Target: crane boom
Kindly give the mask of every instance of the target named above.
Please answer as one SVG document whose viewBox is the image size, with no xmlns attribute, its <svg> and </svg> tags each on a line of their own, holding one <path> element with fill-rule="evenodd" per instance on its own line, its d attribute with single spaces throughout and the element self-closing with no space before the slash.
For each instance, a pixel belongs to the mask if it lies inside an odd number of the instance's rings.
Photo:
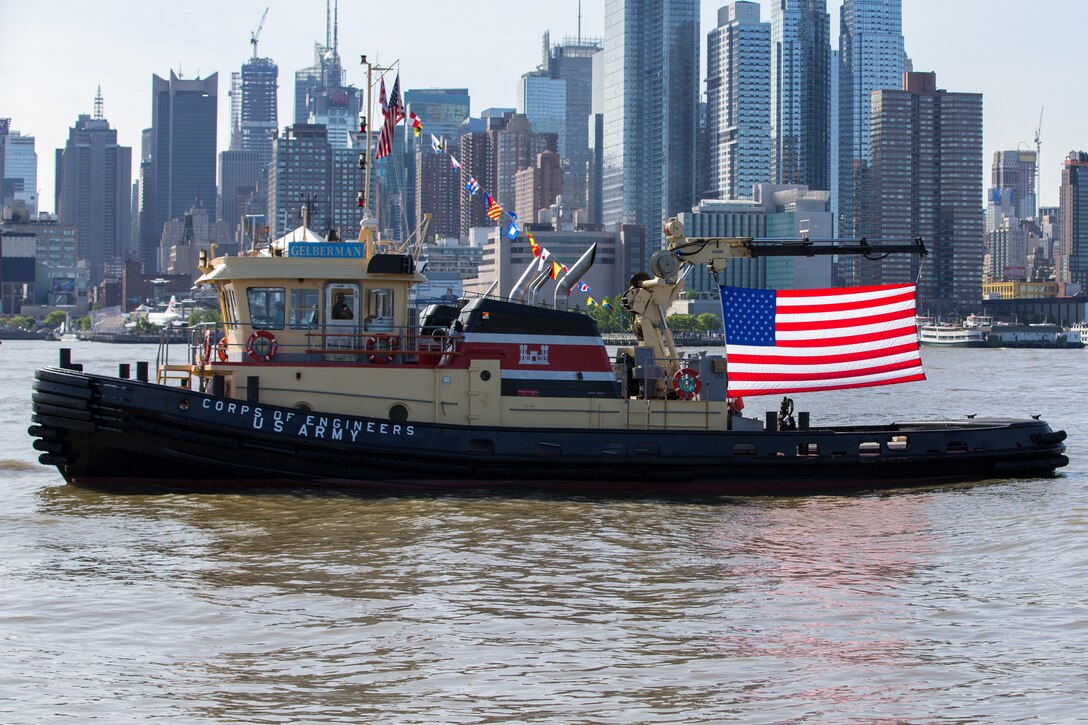
<svg viewBox="0 0 1088 725">
<path fill-rule="evenodd" d="M 256 29 L 252 32 L 250 41 L 253 47 L 253 58 L 257 58 L 257 51 L 259 36 L 263 27 L 264 22 L 270 8 L 266 7 L 263 13 Z"/>
<path fill-rule="evenodd" d="M 650 274 L 640 273 L 634 275 L 622 297 L 625 310 L 634 316 L 634 327 L 640 344 L 654 349 L 655 358 L 667 361 L 664 366 L 670 379 L 680 367 L 673 337 L 665 319 L 666 311 L 681 295 L 688 270 L 699 264 L 705 264 L 715 274 L 723 270 L 729 260 L 768 257 L 808 257 L 838 255 L 858 255 L 875 261 L 891 254 L 909 253 L 924 258 L 928 252 L 921 238 L 893 240 L 830 240 L 826 243 L 809 240 L 759 240 L 741 237 L 685 237 L 682 223 L 674 217 L 665 224 L 664 233 L 669 243 L 666 248 L 654 253 L 650 259 Z"/>
</svg>

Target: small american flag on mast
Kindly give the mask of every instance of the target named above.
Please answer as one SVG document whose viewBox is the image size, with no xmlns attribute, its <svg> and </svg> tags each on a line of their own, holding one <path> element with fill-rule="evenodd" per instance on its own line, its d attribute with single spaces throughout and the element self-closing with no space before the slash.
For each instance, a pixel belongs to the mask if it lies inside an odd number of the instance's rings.
<svg viewBox="0 0 1088 725">
<path fill-rule="evenodd" d="M 761 290 L 721 286 L 728 366 L 728 396 L 733 397 L 821 391 L 893 384 L 924 380 L 916 329 L 914 284 L 810 290 Z"/>
<path fill-rule="evenodd" d="M 395 126 L 405 118 L 405 110 L 400 96 L 399 73 L 395 80 L 387 102 L 383 104 L 383 114 L 385 118 L 380 132 L 375 155 L 376 160 L 390 155 L 392 151 L 392 145 Z M 384 92 L 384 80 L 381 86 Z"/>
</svg>

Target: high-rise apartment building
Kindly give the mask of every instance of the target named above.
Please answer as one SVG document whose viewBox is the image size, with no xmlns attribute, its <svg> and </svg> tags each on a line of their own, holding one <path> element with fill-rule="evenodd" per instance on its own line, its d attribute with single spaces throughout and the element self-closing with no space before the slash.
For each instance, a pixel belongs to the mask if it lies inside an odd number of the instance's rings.
<svg viewBox="0 0 1088 725">
<path fill-rule="evenodd" d="M 760 4 L 741 0 L 718 9 L 718 27 L 709 32 L 707 38 L 707 141 L 708 185 L 700 196 L 713 199 L 733 199 L 750 196 L 754 184 L 771 182 L 770 108 L 771 102 L 771 27 L 769 22 L 760 22 Z"/>
<path fill-rule="evenodd" d="M 1088 291 L 1088 152 L 1070 152 L 1063 165 L 1060 192 L 1060 239 L 1055 255 L 1055 276 L 1062 296 L 1070 296 Z"/>
<path fill-rule="evenodd" d="M 860 283 L 908 283 L 918 281 L 919 308 L 937 314 L 973 312 L 980 302 L 983 265 L 984 223 L 982 207 L 982 94 L 938 91 L 934 73 L 904 73 L 904 90 L 877 90 L 872 95 L 871 166 L 867 206 L 860 230 L 868 238 L 923 238 L 930 255 L 923 260 L 910 255 L 896 255 L 877 263 L 858 266 L 863 278 L 851 280 Z"/>
<path fill-rule="evenodd" d="M 541 210 L 550 208 L 563 193 L 563 173 L 561 168 L 559 155 L 550 151 L 539 153 L 534 166 L 517 172 L 515 197 L 513 201 L 513 206 L 519 219 L 526 223 L 534 223 L 538 214 Z"/>
<path fill-rule="evenodd" d="M 779 0 L 772 5 L 771 22 L 772 48 L 771 109 L 771 127 L 773 178 L 778 184 L 803 184 L 814 190 L 828 190 L 830 186 L 830 90 L 831 76 L 830 19 L 826 9 L 826 0 Z"/>
<path fill-rule="evenodd" d="M 149 176 L 144 179 L 145 208 L 141 210 L 139 258 L 148 273 L 156 273 L 161 269 L 158 251 L 164 223 L 172 219 L 181 219 L 185 212 L 199 203 L 208 211 L 210 217 L 216 218 L 217 193 L 216 188 L 217 72 L 205 78 L 184 79 L 171 72 L 168 80 L 153 75 L 152 122 L 149 141 Z"/>
<path fill-rule="evenodd" d="M 837 200 L 840 234 L 849 237 L 858 237 L 862 217 L 867 213 L 864 207 L 865 189 L 871 157 L 871 93 L 879 89 L 901 89 L 906 60 L 902 30 L 902 0 L 844 0 L 840 10 L 838 66 L 839 91 L 837 100 L 838 130 L 838 177 Z"/>
<path fill-rule="evenodd" d="M 78 231 L 78 256 L 88 263 L 92 283 L 98 283 L 103 277 L 107 262 L 123 260 L 130 255 L 131 148 L 118 145 L 117 130 L 112 128 L 103 115 L 101 90 L 95 98 L 94 115 L 81 114 L 70 131 L 66 146 L 57 150 L 57 171 L 55 187 L 56 210 L 61 224 L 74 226 Z"/>
<path fill-rule="evenodd" d="M 600 101 L 593 105 L 603 113 L 603 147 L 601 151 L 601 213 L 604 224 L 624 223 L 645 225 L 649 250 L 660 249 L 663 221 L 691 206 L 696 195 L 696 145 L 700 91 L 699 54 L 699 3 L 695 0 L 606 0 L 604 45 L 600 77 L 594 74 L 594 96 L 600 87 Z M 627 258 L 630 272 L 645 269 L 649 259 Z"/>
<path fill-rule="evenodd" d="M 437 153 L 432 149 L 431 135 L 438 138 L 447 152 L 455 156 L 460 152 L 458 147 L 462 126 L 471 113 L 471 100 L 467 88 L 429 88 L 408 90 L 403 94 L 407 110 L 416 114 L 423 124 L 423 133 L 418 139 L 406 131 L 407 144 L 407 165 L 410 171 L 410 182 L 404 190 L 405 195 L 411 195 L 410 204 L 412 215 L 409 219 L 411 228 L 418 227 L 425 213 L 432 214 L 428 236 L 455 237 L 461 232 L 462 196 L 458 188 L 460 175 L 452 169 L 447 154 Z"/>
<path fill-rule="evenodd" d="M 304 207 L 308 209 L 307 227 L 323 233 L 332 227 L 331 204 L 331 162 L 332 150 L 328 142 L 328 132 L 324 125 L 296 124 L 285 129 L 274 142 L 274 159 L 269 168 L 268 222 L 274 236 L 278 237 L 302 224 L 301 211 Z"/>
<path fill-rule="evenodd" d="M 1000 190 L 1008 190 L 1011 194 L 1012 204 L 1019 219 L 1037 218 L 1036 175 L 1037 153 L 1032 150 L 1005 150 L 994 152 L 991 174 L 991 187 Z"/>
<path fill-rule="evenodd" d="M 538 155 L 545 151 L 558 152 L 558 133 L 537 133 L 526 117 L 521 114 L 513 114 L 503 128 L 497 131 L 495 145 L 496 173 L 494 187 L 491 192 L 498 202 L 506 207 L 511 207 L 515 204 L 517 172 L 535 165 Z"/>
</svg>

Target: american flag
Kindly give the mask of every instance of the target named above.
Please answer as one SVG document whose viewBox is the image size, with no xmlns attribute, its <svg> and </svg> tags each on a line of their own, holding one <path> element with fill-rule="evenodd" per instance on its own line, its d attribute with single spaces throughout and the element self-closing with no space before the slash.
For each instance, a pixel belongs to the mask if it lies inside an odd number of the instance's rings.
<svg viewBox="0 0 1088 725">
<path fill-rule="evenodd" d="M 760 290 L 721 286 L 728 366 L 728 395 L 732 397 L 820 391 L 883 385 L 924 380 L 916 329 L 914 284 L 809 290 Z"/>
<path fill-rule="evenodd" d="M 395 80 L 387 102 L 383 106 L 383 114 L 385 118 L 378 140 L 375 158 L 380 159 L 390 155 L 392 150 L 392 145 L 395 126 L 405 118 L 405 110 L 400 95 L 398 74 Z"/>
</svg>

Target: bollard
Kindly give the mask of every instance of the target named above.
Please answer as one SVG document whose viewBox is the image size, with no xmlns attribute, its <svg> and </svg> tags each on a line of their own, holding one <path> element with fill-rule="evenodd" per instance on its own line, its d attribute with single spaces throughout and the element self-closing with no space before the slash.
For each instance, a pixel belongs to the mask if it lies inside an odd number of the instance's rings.
<svg viewBox="0 0 1088 725">
<path fill-rule="evenodd" d="M 765 414 L 765 428 L 767 432 L 773 432 L 777 431 L 777 413 L 773 411 L 767 411 Z"/>
<path fill-rule="evenodd" d="M 120 363 L 118 367 L 118 377 L 121 379 L 128 379 L 131 373 L 130 370 L 130 363 Z"/>
<path fill-rule="evenodd" d="M 62 369 L 71 369 L 71 348 L 60 348 L 59 353 L 59 367 Z"/>
<path fill-rule="evenodd" d="M 808 430 L 810 426 L 810 414 L 808 411 L 798 412 L 798 430 Z"/>
<path fill-rule="evenodd" d="M 148 382 L 148 363 L 145 361 L 138 361 L 136 365 L 136 379 L 141 382 Z"/>
</svg>

